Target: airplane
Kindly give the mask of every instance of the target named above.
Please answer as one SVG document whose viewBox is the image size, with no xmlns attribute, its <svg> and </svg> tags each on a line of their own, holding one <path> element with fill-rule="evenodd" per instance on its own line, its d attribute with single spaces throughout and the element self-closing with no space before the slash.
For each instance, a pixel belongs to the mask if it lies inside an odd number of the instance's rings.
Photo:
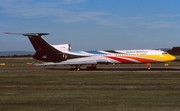
<svg viewBox="0 0 180 111">
<path fill-rule="evenodd" d="M 5 32 L 5 34 L 15 34 L 20 35 L 27 36 L 29 39 L 36 52 L 33 56 L 33 58 L 38 60 L 45 61 L 45 63 L 39 64 L 33 64 L 36 66 L 50 66 L 61 65 L 65 65 L 76 66 L 73 69 L 78 71 L 81 70 L 81 66 L 84 65 L 88 65 L 86 69 L 96 69 L 98 64 L 123 64 L 144 63 L 148 64 L 149 67 L 151 63 L 160 63 L 165 62 L 172 61 L 176 59 L 173 55 L 171 55 L 164 51 L 160 50 L 147 49 L 135 50 L 105 50 L 85 51 L 71 51 L 70 52 L 71 48 L 70 44 L 65 44 L 53 45 L 47 42 L 42 36 L 49 35 L 48 33 L 27 33 L 23 34 L 19 33 L 13 33 Z M 150 69 L 150 67 L 147 68 Z"/>
</svg>

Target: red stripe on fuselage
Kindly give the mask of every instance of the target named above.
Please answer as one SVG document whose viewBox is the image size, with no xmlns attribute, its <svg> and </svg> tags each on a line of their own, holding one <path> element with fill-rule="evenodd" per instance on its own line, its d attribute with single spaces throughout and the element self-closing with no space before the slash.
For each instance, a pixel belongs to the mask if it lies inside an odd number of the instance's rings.
<svg viewBox="0 0 180 111">
<path fill-rule="evenodd" d="M 132 63 L 133 61 L 128 60 L 124 58 L 117 57 L 113 56 L 105 56 L 114 60 L 116 60 L 122 63 Z"/>
</svg>

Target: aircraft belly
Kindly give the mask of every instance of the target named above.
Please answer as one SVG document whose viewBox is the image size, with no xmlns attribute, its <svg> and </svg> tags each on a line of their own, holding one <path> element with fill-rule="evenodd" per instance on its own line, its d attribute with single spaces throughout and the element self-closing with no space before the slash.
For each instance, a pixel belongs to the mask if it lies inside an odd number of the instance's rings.
<svg viewBox="0 0 180 111">
<path fill-rule="evenodd" d="M 109 59 L 110 58 L 102 57 L 82 57 L 84 58 L 69 59 L 65 61 L 54 63 L 52 62 L 40 64 L 37 66 L 41 66 L 45 65 L 49 66 L 56 65 L 84 65 L 88 64 L 86 65 L 91 64 L 105 64 L 117 62 L 117 61 Z"/>
</svg>

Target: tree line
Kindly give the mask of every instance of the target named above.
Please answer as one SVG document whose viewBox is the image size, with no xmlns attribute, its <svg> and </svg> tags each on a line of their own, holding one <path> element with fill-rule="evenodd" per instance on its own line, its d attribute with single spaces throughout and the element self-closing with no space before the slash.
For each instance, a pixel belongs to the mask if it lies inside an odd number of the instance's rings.
<svg viewBox="0 0 180 111">
<path fill-rule="evenodd" d="M 168 54 L 175 55 L 180 55 L 180 47 L 174 47 L 166 52 L 170 53 Z"/>
<path fill-rule="evenodd" d="M 11 57 L 32 57 L 32 55 L 31 54 L 23 55 L 18 55 L 14 54 L 16 55 L 10 55 L 4 56 L 0 56 L 0 58 Z"/>
</svg>

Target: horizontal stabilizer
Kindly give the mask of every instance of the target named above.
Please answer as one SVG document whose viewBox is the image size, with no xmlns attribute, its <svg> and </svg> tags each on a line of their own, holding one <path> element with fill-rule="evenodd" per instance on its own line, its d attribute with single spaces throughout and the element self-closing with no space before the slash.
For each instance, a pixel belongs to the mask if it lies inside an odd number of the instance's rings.
<svg viewBox="0 0 180 111">
<path fill-rule="evenodd" d="M 13 34 L 17 35 L 30 36 L 38 36 L 49 35 L 49 33 L 24 33 L 26 34 L 20 33 L 15 33 L 7 32 L 3 32 L 6 34 Z"/>
<path fill-rule="evenodd" d="M 28 36 L 38 36 L 49 35 L 49 33 L 25 33 L 27 34 L 23 34 L 21 35 Z"/>
</svg>

